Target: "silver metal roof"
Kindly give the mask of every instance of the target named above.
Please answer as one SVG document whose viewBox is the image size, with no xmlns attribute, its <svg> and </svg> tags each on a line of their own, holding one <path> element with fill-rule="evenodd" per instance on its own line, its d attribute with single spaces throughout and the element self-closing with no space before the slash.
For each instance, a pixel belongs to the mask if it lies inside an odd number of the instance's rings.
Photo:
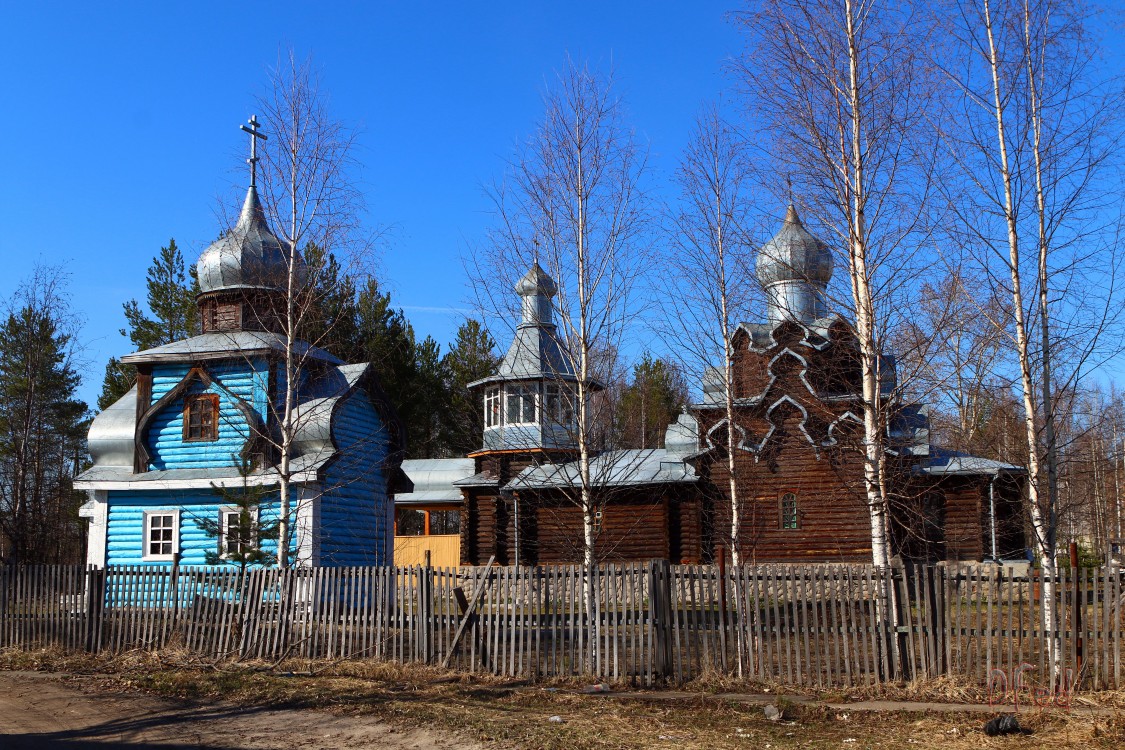
<svg viewBox="0 0 1125 750">
<path fill-rule="evenodd" d="M 461 491 L 453 484 L 473 475 L 475 465 L 473 459 L 463 458 L 448 458 L 446 459 L 420 459 L 404 460 L 401 468 L 414 485 L 413 492 L 396 494 L 395 499 L 396 504 L 414 504 L 444 502 L 460 503 L 462 496 Z"/>
<path fill-rule="evenodd" d="M 137 388 L 135 384 L 124 396 L 101 412 L 93 419 L 88 434 L 88 450 L 96 466 L 126 467 L 131 473 L 134 462 L 134 439 L 136 424 L 136 406 Z"/>
<path fill-rule="evenodd" d="M 577 380 L 572 363 L 559 339 L 554 320 L 553 297 L 557 291 L 557 284 L 536 262 L 514 287 L 522 299 L 522 318 L 516 330 L 514 338 L 495 375 L 469 384 L 470 389 L 485 384 L 512 380 L 560 380 L 573 382 Z"/>
<path fill-rule="evenodd" d="M 90 451 L 95 465 L 74 479 L 76 489 L 96 489 L 112 486 L 124 487 L 134 483 L 187 488 L 206 485 L 219 480 L 228 481 L 241 480 L 237 466 L 212 469 L 176 469 L 133 473 L 133 459 L 136 412 L 136 387 L 94 419 L 89 434 Z M 341 399 L 351 393 L 369 367 L 369 362 L 328 368 L 326 372 L 310 378 L 301 394 L 297 408 L 292 465 L 295 475 L 307 475 L 299 481 L 313 481 L 316 473 L 336 452 L 333 436 L 335 408 Z M 276 470 L 266 466 L 250 475 L 254 484 L 276 484 Z M 466 474 L 472 471 L 471 462 Z"/>
<path fill-rule="evenodd" d="M 122 362 L 132 364 L 148 362 L 185 362 L 214 359 L 230 359 L 268 353 L 285 353 L 285 337 L 279 334 L 260 331 L 229 331 L 204 334 L 150 349 L 128 354 L 121 358 Z M 337 365 L 343 364 L 341 360 L 327 352 L 303 342 L 296 342 L 294 347 L 297 357 L 315 359 Z"/>
<path fill-rule="evenodd" d="M 204 251 L 197 262 L 197 271 L 200 288 L 203 293 L 235 289 L 263 289 L 285 291 L 288 285 L 288 252 L 286 247 L 269 228 L 255 187 L 250 185 L 236 226 Z M 297 252 L 296 256 L 298 284 L 303 286 L 306 275 L 304 260 Z"/>
<path fill-rule="evenodd" d="M 1023 473 L 1027 471 L 1022 467 L 995 460 L 969 455 L 956 451 L 930 447 L 930 459 L 927 465 L 920 470 L 924 473 L 935 476 L 958 475 L 997 475 L 1003 473 Z"/>
<path fill-rule="evenodd" d="M 781 230 L 761 248 L 757 261 L 757 275 L 769 298 L 768 319 L 775 324 L 784 320 L 813 321 L 826 315 L 825 291 L 832 275 L 832 257 L 829 247 L 806 230 L 793 205 L 789 205 Z"/>
<path fill-rule="evenodd" d="M 590 467 L 592 484 L 597 487 L 613 487 L 652 484 L 677 483 L 693 483 L 699 481 L 694 468 L 683 460 L 682 456 L 670 453 L 665 449 L 631 449 L 605 452 L 593 459 Z M 579 462 L 562 463 L 528 467 L 506 485 L 505 489 L 516 490 L 533 489 L 572 488 L 580 487 Z"/>
</svg>

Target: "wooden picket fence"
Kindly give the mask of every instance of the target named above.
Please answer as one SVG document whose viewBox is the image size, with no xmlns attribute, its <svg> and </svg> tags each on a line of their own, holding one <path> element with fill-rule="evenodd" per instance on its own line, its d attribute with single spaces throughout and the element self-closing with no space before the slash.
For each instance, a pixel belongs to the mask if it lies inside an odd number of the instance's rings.
<svg viewBox="0 0 1125 750">
<path fill-rule="evenodd" d="M 1122 686 L 1123 578 L 1121 570 L 1062 570 L 1057 578 L 1053 627 L 1046 621 L 1042 580 L 992 565 L 962 572 L 943 566 L 917 566 L 883 573 L 870 567 L 838 565 L 676 566 L 656 561 L 599 566 L 588 572 L 582 566 L 460 568 L 392 567 L 236 570 L 212 568 L 38 566 L 0 569 L 0 647 L 29 649 L 50 646 L 76 651 L 117 653 L 133 649 L 182 648 L 210 659 L 380 659 L 431 664 L 529 678 L 577 675 L 643 684 L 680 683 L 710 674 L 805 686 L 842 687 L 953 674 L 982 685 L 1019 670 L 1021 681 L 1050 672 L 1049 644 L 1057 644 L 1057 672 L 1070 690 Z"/>
</svg>

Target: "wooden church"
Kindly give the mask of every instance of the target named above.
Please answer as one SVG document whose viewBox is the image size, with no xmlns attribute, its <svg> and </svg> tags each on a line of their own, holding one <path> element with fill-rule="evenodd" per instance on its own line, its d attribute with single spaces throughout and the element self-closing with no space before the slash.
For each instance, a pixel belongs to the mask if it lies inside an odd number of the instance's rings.
<svg viewBox="0 0 1125 750">
<path fill-rule="evenodd" d="M 760 250 L 756 271 L 768 297 L 767 322 L 741 325 L 734 334 L 733 395 L 736 408 L 735 480 L 740 501 L 739 551 L 744 561 L 870 562 L 870 523 L 863 486 L 861 381 L 857 342 L 849 324 L 826 310 L 826 289 L 832 273 L 831 253 L 825 244 L 810 234 L 790 206 L 780 232 Z M 443 510 L 452 509 L 450 490 L 460 490 L 459 555 L 462 565 L 578 563 L 585 545 L 572 402 L 576 378 L 553 324 L 554 283 L 536 264 L 515 286 L 522 299 L 522 319 L 497 375 L 469 386 L 480 393 L 485 413 L 481 448 L 470 455 L 473 473 L 428 491 L 442 493 Z M 663 449 L 607 451 L 593 457 L 590 474 L 595 493 L 594 556 L 604 561 L 667 559 L 676 562 L 709 562 L 728 555 L 731 514 L 723 379 L 712 372 L 704 384 L 704 398 L 668 428 Z M 1022 493 L 1025 473 L 1020 467 L 940 450 L 930 444 L 926 409 L 895 401 L 893 358 L 885 357 L 882 388 L 887 400 L 892 545 L 896 555 L 917 561 L 973 561 L 1023 557 Z M 424 513 L 426 503 L 404 494 L 396 501 Z M 451 459 L 447 475 L 468 469 L 464 459 Z"/>
<path fill-rule="evenodd" d="M 297 386 L 289 470 L 291 481 L 291 563 L 314 566 L 390 564 L 393 557 L 393 492 L 406 488 L 400 467 L 404 447 L 402 426 L 367 363 L 346 364 L 328 352 L 283 336 L 291 257 L 299 293 L 307 275 L 302 257 L 279 240 L 268 227 L 254 180 L 252 154 L 251 182 L 236 226 L 205 250 L 198 261 L 200 335 L 121 358 L 138 369 L 135 387 L 93 420 L 87 440 L 93 466 L 77 478 L 74 485 L 89 496 L 80 514 L 89 520 L 88 564 L 204 564 L 208 553 L 242 543 L 232 529 L 238 524 L 238 509 L 225 504 L 218 488 L 261 487 L 267 494 L 258 511 L 264 519 L 278 517 L 280 423 L 284 413 L 287 342 L 295 353 Z M 203 532 L 200 520 L 215 519 L 223 530 L 218 539 Z M 276 543 L 263 541 L 260 545 L 276 552 Z"/>
</svg>

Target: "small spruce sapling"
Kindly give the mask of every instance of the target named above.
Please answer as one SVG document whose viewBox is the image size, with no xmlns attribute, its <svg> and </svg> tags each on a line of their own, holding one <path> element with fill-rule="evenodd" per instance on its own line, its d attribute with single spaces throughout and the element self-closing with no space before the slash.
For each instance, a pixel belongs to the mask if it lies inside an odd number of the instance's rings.
<svg viewBox="0 0 1125 750">
<path fill-rule="evenodd" d="M 213 492 L 221 498 L 221 510 L 217 517 L 195 519 L 196 526 L 208 537 L 217 541 L 216 549 L 205 551 L 205 560 L 208 565 L 233 565 L 238 567 L 241 576 L 250 565 L 272 566 L 276 561 L 276 554 L 264 549 L 264 543 L 279 539 L 279 524 L 278 520 L 266 521 L 262 520 L 262 507 L 271 500 L 270 491 L 264 487 L 250 484 L 249 477 L 252 469 L 249 463 L 243 461 L 239 467 L 241 487 L 221 487 L 213 484 Z"/>
</svg>

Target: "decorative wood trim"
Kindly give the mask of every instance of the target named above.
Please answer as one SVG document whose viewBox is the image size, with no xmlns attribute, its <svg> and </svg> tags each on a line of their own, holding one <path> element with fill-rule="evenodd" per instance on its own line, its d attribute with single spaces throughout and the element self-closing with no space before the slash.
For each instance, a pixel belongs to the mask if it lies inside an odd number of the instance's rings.
<svg viewBox="0 0 1125 750">
<path fill-rule="evenodd" d="M 184 394 L 197 379 L 206 388 L 218 387 L 225 392 L 246 419 L 250 433 L 239 455 L 244 461 L 252 455 L 263 434 L 264 428 L 261 418 L 248 403 L 213 379 L 202 365 L 197 364 L 190 369 L 183 379 L 159 400 L 144 412 L 138 420 L 135 441 L 135 454 L 137 465 L 145 467 L 146 471 L 151 458 L 147 448 L 147 435 L 153 419 L 159 413 Z"/>
<path fill-rule="evenodd" d="M 144 414 L 148 410 L 152 394 L 152 364 L 139 364 L 137 368 L 136 420 L 138 427 Z M 143 473 L 148 471 L 147 461 L 138 452 L 134 450 L 134 473 Z"/>
</svg>

